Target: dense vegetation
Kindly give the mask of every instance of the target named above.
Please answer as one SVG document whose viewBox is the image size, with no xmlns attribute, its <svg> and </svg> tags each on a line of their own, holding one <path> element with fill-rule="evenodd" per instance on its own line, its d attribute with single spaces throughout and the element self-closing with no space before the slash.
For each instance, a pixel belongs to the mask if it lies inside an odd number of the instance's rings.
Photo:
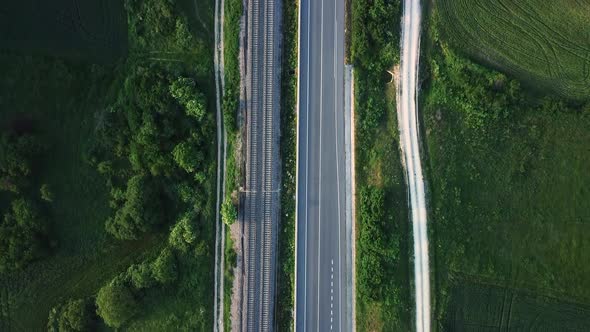
<svg viewBox="0 0 590 332">
<path fill-rule="evenodd" d="M 291 331 L 293 327 L 294 298 L 295 294 L 295 221 L 296 159 L 296 115 L 297 81 L 298 37 L 297 33 L 298 15 L 298 1 L 284 1 L 283 6 L 282 28 L 283 34 L 283 41 L 281 71 L 281 163 L 282 167 L 281 184 L 281 214 L 278 245 L 277 298 L 276 320 L 279 331 Z"/>
<path fill-rule="evenodd" d="M 225 196 L 222 203 L 221 211 L 222 221 L 228 226 L 234 224 L 238 217 L 239 193 L 241 179 L 240 175 L 241 155 L 241 129 L 238 125 L 240 89 L 239 46 L 240 21 L 244 4 L 240 0 L 226 0 L 224 11 L 224 87 L 222 104 L 223 120 L 223 126 L 225 131 L 227 145 L 225 165 Z M 224 323 L 227 331 L 231 330 L 231 303 L 234 272 L 237 262 L 237 255 L 234 249 L 234 244 L 228 227 L 226 227 L 225 242 L 224 283 Z"/>
<path fill-rule="evenodd" d="M 46 254 L 48 245 L 47 239 L 49 228 L 48 221 L 39 208 L 43 200 L 51 201 L 51 193 L 48 185 L 44 184 L 39 188 L 31 182 L 30 178 L 37 175 L 36 162 L 43 153 L 44 147 L 31 130 L 27 120 L 12 122 L 0 138 L 0 193 L 1 197 L 6 197 L 5 210 L 0 223 L 0 273 L 24 268 L 29 262 Z"/>
<path fill-rule="evenodd" d="M 400 1 L 374 1 L 354 0 L 352 6 L 351 59 L 354 65 L 355 85 L 356 140 L 357 200 L 357 254 L 357 328 L 362 331 L 387 330 L 408 330 L 410 325 L 410 295 L 408 261 L 409 252 L 407 242 L 409 237 L 405 183 L 399 155 L 399 137 L 397 126 L 394 85 L 388 83 L 392 77 L 386 71 L 393 71 L 394 64 L 399 63 L 399 26 L 400 14 Z"/>
<path fill-rule="evenodd" d="M 587 1 L 554 1 L 532 0 L 521 1 L 449 0 L 440 0 L 438 6 L 441 17 L 444 22 L 442 31 L 449 42 L 462 52 L 501 71 L 517 76 L 529 87 L 533 87 L 542 91 L 553 91 L 563 96 L 586 100 L 590 91 L 590 36 L 587 32 L 590 15 Z"/>
<path fill-rule="evenodd" d="M 68 58 L 29 56 L 3 51 L 0 60 L 3 76 L 0 80 L 1 143 L 0 148 L 0 206 L 3 216 L 0 228 L 0 330 L 76 330 L 105 329 L 110 326 L 133 330 L 205 330 L 211 328 L 212 266 L 212 225 L 214 172 L 212 80 L 211 44 L 207 31 L 211 21 L 201 21 L 212 12 L 211 2 L 126 1 L 131 47 L 128 57 L 109 64 L 92 64 L 93 57 L 86 58 L 74 53 Z M 154 52 L 149 48 L 165 46 L 172 52 Z M 171 25 L 176 33 L 168 34 Z"/>
<path fill-rule="evenodd" d="M 436 316 L 441 327 L 448 314 L 454 283 L 463 285 L 468 282 L 489 283 L 508 289 L 522 288 L 532 293 L 585 304 L 590 304 L 588 253 L 590 246 L 588 227 L 590 216 L 588 209 L 590 177 L 586 169 L 590 159 L 587 146 L 590 139 L 590 105 L 553 96 L 533 94 L 513 78 L 478 65 L 457 54 L 465 50 L 452 48 L 438 32 L 441 25 L 446 25 L 448 18 L 435 10 L 429 21 L 426 72 L 428 83 L 422 104 L 429 157 L 428 162 L 432 195 L 431 203 L 436 277 Z M 513 322 L 529 317 L 534 307 L 513 315 Z M 461 309 L 469 311 L 474 305 Z M 556 88 L 562 83 L 555 80 Z"/>
</svg>

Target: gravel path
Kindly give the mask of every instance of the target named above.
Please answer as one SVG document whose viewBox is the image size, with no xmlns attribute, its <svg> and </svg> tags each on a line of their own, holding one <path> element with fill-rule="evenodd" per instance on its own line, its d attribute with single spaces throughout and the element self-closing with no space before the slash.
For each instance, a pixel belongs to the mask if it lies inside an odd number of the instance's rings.
<svg viewBox="0 0 590 332">
<path fill-rule="evenodd" d="M 404 0 L 403 10 L 400 75 L 397 81 L 398 85 L 397 104 L 401 147 L 404 164 L 407 174 L 406 178 L 409 193 L 411 216 L 413 227 L 414 255 L 416 332 L 429 332 L 431 327 L 429 255 L 428 250 L 427 227 L 427 213 L 425 199 L 424 181 L 420 155 L 418 112 L 418 88 L 417 83 L 419 66 L 421 19 L 421 8 L 419 0 Z"/>
</svg>

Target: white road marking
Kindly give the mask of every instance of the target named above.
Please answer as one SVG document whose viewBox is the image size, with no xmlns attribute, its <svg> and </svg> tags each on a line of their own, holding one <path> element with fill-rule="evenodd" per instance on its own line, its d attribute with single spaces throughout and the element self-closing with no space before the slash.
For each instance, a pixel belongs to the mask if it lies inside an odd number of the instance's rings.
<svg viewBox="0 0 590 332">
<path fill-rule="evenodd" d="M 339 156 L 338 133 L 337 100 L 338 100 L 336 92 L 337 90 L 337 79 L 336 81 L 337 73 L 336 69 L 337 57 L 337 41 L 338 37 L 337 22 L 337 0 L 334 0 L 334 55 L 333 61 L 334 63 L 334 114 L 335 138 L 336 168 L 337 199 L 338 211 L 338 232 L 337 236 L 338 248 L 339 288 L 338 287 L 339 296 L 338 303 L 339 307 L 338 309 L 341 313 L 341 303 L 342 299 L 341 292 L 342 284 L 341 282 L 342 278 L 341 267 L 342 263 L 341 256 L 341 243 L 340 239 L 341 235 L 341 231 L 340 227 L 341 223 L 341 214 L 342 210 L 341 207 L 339 175 Z M 338 319 L 341 319 L 340 314 Z M 333 265 L 333 259 L 332 261 L 332 267 Z M 341 323 L 340 325 L 339 324 L 341 330 Z"/>
<path fill-rule="evenodd" d="M 308 238 L 307 234 L 308 226 L 308 207 L 307 203 L 309 179 L 308 175 L 309 165 L 309 101 L 310 79 L 309 70 L 310 72 L 310 9 L 310 5 L 308 1 L 307 14 L 307 60 L 307 75 L 306 98 L 306 154 L 305 177 L 306 184 L 305 189 L 305 252 L 304 274 L 303 273 L 304 281 L 304 297 L 303 301 L 304 305 L 303 314 L 303 330 L 305 331 L 307 327 L 306 324 L 307 308 L 306 306 L 307 302 L 306 298 L 307 292 L 307 258 Z"/>
<path fill-rule="evenodd" d="M 323 102 L 323 63 L 321 59 L 323 59 L 323 28 L 324 6 L 322 0 L 321 5 L 320 27 L 321 27 L 320 41 L 320 105 L 319 144 L 319 174 L 318 189 L 319 193 L 318 206 L 318 270 L 317 284 L 318 282 L 317 291 L 318 295 L 317 304 L 317 330 L 319 332 L 320 312 L 320 292 L 321 270 L 320 266 L 321 248 L 321 191 L 322 151 L 322 124 Z"/>
</svg>

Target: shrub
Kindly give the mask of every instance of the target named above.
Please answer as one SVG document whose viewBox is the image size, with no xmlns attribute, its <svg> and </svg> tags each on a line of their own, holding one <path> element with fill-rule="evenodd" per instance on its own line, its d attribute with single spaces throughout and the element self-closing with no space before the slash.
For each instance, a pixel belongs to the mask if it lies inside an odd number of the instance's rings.
<svg viewBox="0 0 590 332">
<path fill-rule="evenodd" d="M 186 253 L 194 243 L 197 239 L 196 228 L 194 224 L 194 215 L 191 213 L 185 213 L 172 229 L 170 233 L 169 240 L 170 245 L 174 248 Z"/>
<path fill-rule="evenodd" d="M 159 196 L 153 181 L 146 176 L 142 175 L 135 175 L 128 181 L 124 204 L 116 213 L 114 218 L 108 219 L 106 225 L 106 230 L 119 239 L 137 239 L 140 234 L 148 231 L 162 219 L 162 209 Z"/>
<path fill-rule="evenodd" d="M 163 284 L 167 284 L 172 282 L 176 280 L 178 275 L 176 259 L 172 251 L 168 249 L 164 249 L 160 254 L 156 260 L 152 264 L 152 268 L 153 274 L 156 280 Z"/>
<path fill-rule="evenodd" d="M 96 301 L 97 309 L 97 313 L 109 327 L 119 328 L 137 313 L 137 304 L 135 299 L 128 287 L 118 282 L 114 281 L 99 290 Z"/>
<path fill-rule="evenodd" d="M 42 199 L 48 202 L 52 202 L 54 197 L 53 194 L 53 193 L 50 189 L 48 184 L 44 184 L 40 187 L 40 191 L 41 197 Z"/>
<path fill-rule="evenodd" d="M 93 329 L 94 319 L 94 315 L 91 309 L 91 305 L 88 301 L 79 299 L 81 300 L 71 300 L 64 305 L 64 304 L 55 307 L 50 311 L 47 328 L 49 332 L 66 331 L 88 331 Z"/>
<path fill-rule="evenodd" d="M 225 199 L 222 205 L 221 210 L 222 219 L 225 224 L 230 225 L 231 225 L 237 220 L 238 216 L 237 210 L 233 203 L 232 203 L 230 199 Z"/>
<path fill-rule="evenodd" d="M 13 201 L 10 210 L 4 214 L 3 220 L 0 224 L 0 272 L 22 268 L 29 262 L 42 254 L 42 239 L 47 231 L 46 222 L 40 216 L 35 206 L 30 202 L 22 198 Z"/>
</svg>

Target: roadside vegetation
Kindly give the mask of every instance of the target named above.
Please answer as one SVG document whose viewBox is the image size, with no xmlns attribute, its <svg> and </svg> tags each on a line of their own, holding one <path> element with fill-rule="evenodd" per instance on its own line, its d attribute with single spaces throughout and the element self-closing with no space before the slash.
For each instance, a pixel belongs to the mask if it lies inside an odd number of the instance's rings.
<svg viewBox="0 0 590 332">
<path fill-rule="evenodd" d="M 554 1 L 532 0 L 521 1 L 449 0 L 440 0 L 437 5 L 444 22 L 441 27 L 449 43 L 475 59 L 498 70 L 518 77 L 525 86 L 545 92 L 554 92 L 567 98 L 585 99 L 590 92 L 590 36 L 587 32 L 590 15 L 587 1 Z"/>
<path fill-rule="evenodd" d="M 283 11 L 282 22 L 283 31 L 281 83 L 281 163 L 282 167 L 281 182 L 281 214 L 278 241 L 277 284 L 276 318 L 277 330 L 284 331 L 293 331 L 294 321 L 293 317 L 295 289 L 295 221 L 296 167 L 296 132 L 297 128 L 296 115 L 298 48 L 298 1 L 284 1 L 282 7 Z"/>
<path fill-rule="evenodd" d="M 427 161 L 431 192 L 431 218 L 436 284 L 435 312 L 438 326 L 443 330 L 457 330 L 464 324 L 479 324 L 485 320 L 487 326 L 503 326 L 502 313 L 492 316 L 481 308 L 504 302 L 497 297 L 507 298 L 506 305 L 512 304 L 514 296 L 505 295 L 525 293 L 534 298 L 534 304 L 512 313 L 511 321 L 526 329 L 535 327 L 535 317 L 552 314 L 555 320 L 566 321 L 572 319 L 571 312 L 584 312 L 590 303 L 590 269 L 587 263 L 590 247 L 588 202 L 590 193 L 587 189 L 590 184 L 588 143 L 590 139 L 590 103 L 577 98 L 567 99 L 557 94 L 545 94 L 536 89 L 530 89 L 531 81 L 546 64 L 543 60 L 522 55 L 516 60 L 523 75 L 509 67 L 500 66 L 504 73 L 478 65 L 463 55 L 471 56 L 471 46 L 456 43 L 457 34 L 450 35 L 442 26 L 453 26 L 459 17 L 475 27 L 468 17 L 476 14 L 457 10 L 445 0 L 435 6 L 428 22 L 424 76 L 427 83 L 423 86 L 422 105 L 428 156 Z M 534 6 L 544 13 L 534 24 L 556 24 L 547 18 L 560 16 L 561 10 L 532 1 L 519 2 L 524 9 Z M 550 86 L 539 78 L 541 90 L 561 93 L 565 83 L 559 79 L 553 80 Z M 521 33 L 512 35 L 510 42 L 526 47 L 530 36 Z M 474 36 L 465 36 L 466 40 L 479 38 L 484 41 L 489 37 L 477 26 Z M 481 47 L 487 52 L 506 52 L 498 45 L 490 44 Z M 567 34 L 571 30 L 555 28 L 550 35 L 556 38 Z M 560 18 L 560 22 L 576 22 L 577 16 L 573 11 L 570 15 Z M 482 29 L 495 29 L 489 21 L 500 17 L 491 16 L 483 22 Z M 579 47 L 588 48 L 590 44 L 577 40 Z M 573 63 L 560 66 L 574 71 Z M 470 291 L 462 291 L 463 285 L 471 285 Z M 530 54 L 542 54 L 541 50 L 532 49 Z M 500 291 L 490 291 L 490 286 L 499 287 Z"/>
<path fill-rule="evenodd" d="M 354 0 L 352 6 L 351 60 L 354 66 L 355 84 L 355 104 L 356 121 L 355 125 L 356 145 L 357 198 L 356 243 L 357 299 L 356 318 L 358 331 L 387 331 L 411 329 L 411 310 L 409 256 L 408 242 L 410 238 L 404 175 L 400 159 L 395 98 L 396 94 L 392 78 L 388 71 L 394 72 L 394 65 L 399 63 L 399 50 L 401 1 L 376 1 Z"/>
<path fill-rule="evenodd" d="M 242 0 L 225 0 L 224 17 L 224 63 L 225 89 L 222 102 L 223 124 L 226 132 L 227 146 L 225 184 L 225 195 L 223 199 L 221 212 L 223 221 L 226 225 L 225 243 L 224 282 L 224 326 L 227 331 L 231 331 L 231 304 L 234 272 L 237 262 L 237 254 L 234 249 L 234 245 L 229 228 L 238 219 L 239 197 L 239 190 L 241 183 L 241 132 L 238 121 L 240 90 L 239 46 L 240 20 L 243 9 Z"/>
<path fill-rule="evenodd" d="M 215 168 L 215 148 L 213 69 L 210 31 L 213 22 L 201 20 L 212 16 L 212 2 L 128 0 L 122 13 L 112 17 L 128 17 L 130 47 L 127 57 L 108 63 L 96 64 L 75 52 L 63 58 L 47 55 L 26 56 L 14 51 L 1 51 L 0 108 L 0 208 L 3 216 L 0 222 L 0 330 L 103 330 L 113 328 L 127 330 L 208 330 L 212 328 L 213 259 Z M 54 52 L 61 57 L 63 49 Z"/>
</svg>

